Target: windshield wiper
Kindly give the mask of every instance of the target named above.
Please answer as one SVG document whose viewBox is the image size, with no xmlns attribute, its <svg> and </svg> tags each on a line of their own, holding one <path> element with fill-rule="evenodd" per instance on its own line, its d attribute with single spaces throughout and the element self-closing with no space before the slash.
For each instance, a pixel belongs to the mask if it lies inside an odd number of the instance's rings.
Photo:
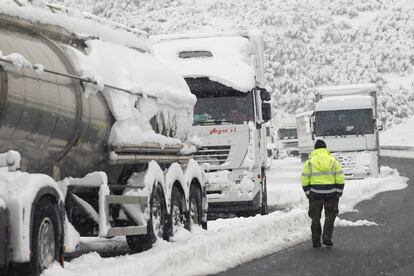
<svg viewBox="0 0 414 276">
<path fill-rule="evenodd" d="M 233 124 L 235 123 L 228 120 L 209 120 L 207 121 L 195 121 L 194 123 L 205 125 L 203 124 L 215 124 L 228 123 Z"/>
</svg>

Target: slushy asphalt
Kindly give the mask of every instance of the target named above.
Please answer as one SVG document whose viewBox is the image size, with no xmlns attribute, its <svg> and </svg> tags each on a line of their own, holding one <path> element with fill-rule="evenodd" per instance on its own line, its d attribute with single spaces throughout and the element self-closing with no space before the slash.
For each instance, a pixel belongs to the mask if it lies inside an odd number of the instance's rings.
<svg viewBox="0 0 414 276">
<path fill-rule="evenodd" d="M 367 220 L 376 222 L 379 226 L 336 227 L 333 239 L 334 245 L 331 249 L 325 247 L 314 249 L 309 241 L 280 252 L 240 265 L 223 273 L 217 274 L 221 276 L 266 275 L 332 275 L 336 276 L 341 275 L 353 276 L 360 275 L 414 275 L 414 159 L 381 158 L 382 165 L 398 169 L 401 175 L 410 178 L 407 189 L 382 193 L 370 200 L 359 203 L 356 207 L 360 212 L 341 214 L 340 218 L 353 221 L 360 220 Z"/>
</svg>

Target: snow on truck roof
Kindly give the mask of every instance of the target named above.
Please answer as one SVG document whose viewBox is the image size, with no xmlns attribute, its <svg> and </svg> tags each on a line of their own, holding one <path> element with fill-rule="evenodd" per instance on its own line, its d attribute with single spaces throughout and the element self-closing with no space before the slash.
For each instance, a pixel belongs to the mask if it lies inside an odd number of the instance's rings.
<svg viewBox="0 0 414 276">
<path fill-rule="evenodd" d="M 264 86 L 263 67 L 263 41 L 260 33 L 256 31 L 240 31 L 242 32 L 226 33 L 192 34 L 179 34 L 150 37 L 155 42 L 154 47 L 154 54 L 169 66 L 179 72 L 186 78 L 208 77 L 210 80 L 215 81 L 243 92 L 250 91 L 257 86 Z"/>
<path fill-rule="evenodd" d="M 141 36 L 123 29 L 116 28 L 95 22 L 82 16 L 74 17 L 64 12 L 52 13 L 49 8 L 16 5 L 8 1 L 0 4 L 0 21 L 9 24 L 17 24 L 25 29 L 30 28 L 42 33 L 43 26 L 54 40 L 54 34 L 73 35 L 83 41 L 83 48 L 77 48 L 68 41 L 56 38 L 56 42 L 62 47 L 80 77 L 96 81 L 97 85 L 91 85 L 85 84 L 86 93 L 94 93 L 101 91 L 116 121 L 111 130 L 110 143 L 114 145 L 124 145 L 139 146 L 147 142 L 155 142 L 161 145 L 180 144 L 180 140 L 184 141 L 192 124 L 192 113 L 196 100 L 182 76 L 178 73 L 171 70 L 153 56 L 151 43 L 147 36 Z M 176 129 L 176 139 L 155 133 L 150 123 L 151 118 L 162 113 L 165 123 Z M 144 97 L 131 97 L 131 94 L 141 95 Z M 121 90 L 130 92 L 124 94 Z"/>
<path fill-rule="evenodd" d="M 197 98 L 192 95 L 185 81 L 179 74 L 168 69 L 159 61 L 151 55 L 147 53 L 142 53 L 121 45 L 116 44 L 99 40 L 91 40 L 86 42 L 89 48 L 88 55 L 71 47 L 66 48 L 66 52 L 72 57 L 79 72 L 91 74 L 103 82 L 135 92 L 157 97 L 162 103 L 174 106 L 179 106 L 188 110 L 192 110 Z M 108 101 L 112 111 L 116 119 L 123 119 L 129 116 L 130 109 L 134 106 L 130 104 L 131 100 L 128 94 L 113 91 L 114 96 Z"/>
<path fill-rule="evenodd" d="M 291 117 L 286 117 L 280 118 L 277 120 L 275 124 L 277 129 L 284 128 L 296 128 L 296 120 L 294 116 L 289 116 Z"/>
<path fill-rule="evenodd" d="M 67 35 L 74 36 L 78 38 L 92 37 L 121 44 L 146 52 L 150 52 L 152 48 L 151 44 L 148 40 L 148 36 L 145 32 L 125 27 L 119 24 L 101 20 L 89 14 L 59 6 L 46 4 L 30 5 L 24 3 L 25 1 L 20 0 L 22 6 L 18 5 L 14 0 L 5 0 L 0 2 L 0 16 L 5 16 L 11 19 L 18 18 L 22 24 L 22 19 L 32 24 L 41 25 L 44 30 L 48 30 L 52 32 L 58 32 L 59 35 Z M 58 26 L 60 30 L 56 29 Z"/>
<path fill-rule="evenodd" d="M 304 112 L 295 114 L 295 118 L 308 117 L 312 115 L 314 111 L 308 111 Z"/>
<path fill-rule="evenodd" d="M 109 22 L 96 22 L 97 18 L 90 15 L 86 17 L 82 12 L 54 5 L 40 6 L 25 5 L 20 6 L 11 0 L 0 3 L 0 21 L 11 22 L 24 25 L 29 24 L 32 28 L 41 27 L 56 31 L 66 31 L 84 40 L 88 51 L 82 51 L 66 44 L 65 50 L 75 62 L 75 66 L 79 73 L 87 73 L 89 77 L 96 78 L 104 83 L 124 89 L 139 92 L 145 95 L 151 95 L 161 99 L 193 106 L 195 102 L 195 98 L 191 93 L 182 76 L 170 70 L 157 59 L 152 56 L 152 45 L 145 32 L 130 29 L 120 24 Z"/>
<path fill-rule="evenodd" d="M 321 87 L 317 88 L 317 99 L 318 95 L 321 100 L 316 103 L 315 107 L 315 111 L 342 110 L 357 109 L 361 109 L 372 108 L 374 104 L 374 99 L 370 95 L 377 90 L 376 85 L 369 83 L 364 83 L 360 84 L 356 84 L 333 86 Z"/>
<path fill-rule="evenodd" d="M 350 96 L 345 96 L 331 97 L 325 98 L 316 103 L 315 107 L 315 111 L 321 111 L 340 110 L 363 109 L 371 109 L 374 104 L 374 100 L 371 96 L 359 95 L 352 95 Z"/>
<path fill-rule="evenodd" d="M 332 86 L 321 87 L 317 88 L 317 93 L 318 93 L 323 97 L 341 96 L 350 95 L 368 95 L 372 92 L 375 92 L 377 89 L 375 85 L 370 83 L 365 83 L 363 84 L 352 84 L 348 85 Z"/>
</svg>

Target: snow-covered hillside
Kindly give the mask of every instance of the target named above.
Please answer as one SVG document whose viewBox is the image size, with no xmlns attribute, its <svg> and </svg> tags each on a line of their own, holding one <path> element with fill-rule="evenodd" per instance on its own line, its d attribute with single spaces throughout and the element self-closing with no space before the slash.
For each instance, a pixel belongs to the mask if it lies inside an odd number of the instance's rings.
<svg viewBox="0 0 414 276">
<path fill-rule="evenodd" d="M 98 2 L 93 0 L 53 0 L 52 2 L 80 9 L 119 22 L 148 31 L 150 35 L 155 34 L 201 30 L 227 30 L 257 28 L 264 32 L 266 43 L 267 67 L 266 77 L 268 85 L 272 92 L 277 115 L 286 112 L 291 114 L 307 110 L 312 107 L 313 93 L 315 86 L 364 82 L 375 82 L 380 88 L 380 116 L 386 128 L 395 123 L 399 123 L 414 114 L 414 88 L 413 84 L 414 44 L 414 2 L 409 0 L 223 0 L 206 1 L 202 0 L 102 0 Z"/>
</svg>

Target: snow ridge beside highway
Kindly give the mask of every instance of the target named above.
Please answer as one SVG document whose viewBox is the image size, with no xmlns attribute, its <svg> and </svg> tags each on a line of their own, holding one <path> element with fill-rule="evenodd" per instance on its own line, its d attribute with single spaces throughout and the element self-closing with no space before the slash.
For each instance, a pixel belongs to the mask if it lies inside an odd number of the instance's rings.
<svg viewBox="0 0 414 276">
<path fill-rule="evenodd" d="M 299 182 L 301 164 L 298 159 L 289 158 L 282 160 L 274 160 L 271 169 L 268 173 L 268 185 L 269 203 L 275 211 L 265 216 L 258 216 L 247 218 L 240 218 L 220 219 L 209 222 L 209 230 L 205 231 L 200 228 L 194 229 L 192 233 L 182 230 L 175 236 L 171 242 L 158 241 L 152 249 L 143 253 L 112 258 L 102 258 L 96 253 L 91 253 L 74 260 L 70 263 L 65 263 L 64 270 L 57 264 L 44 272 L 44 276 L 55 275 L 69 276 L 78 275 L 108 275 L 112 276 L 147 275 L 201 275 L 215 273 L 226 270 L 237 265 L 287 248 L 310 239 L 310 220 L 307 214 L 307 202 Z M 364 180 L 347 181 L 344 193 L 340 203 L 341 212 L 357 211 L 355 205 L 364 200 L 371 199 L 380 192 L 403 189 L 407 187 L 407 178 L 399 176 L 397 171 L 383 166 L 380 178 L 372 178 Z M 338 219 L 336 223 L 339 226 L 368 226 L 379 227 L 375 222 L 364 220 L 354 222 Z"/>
</svg>

